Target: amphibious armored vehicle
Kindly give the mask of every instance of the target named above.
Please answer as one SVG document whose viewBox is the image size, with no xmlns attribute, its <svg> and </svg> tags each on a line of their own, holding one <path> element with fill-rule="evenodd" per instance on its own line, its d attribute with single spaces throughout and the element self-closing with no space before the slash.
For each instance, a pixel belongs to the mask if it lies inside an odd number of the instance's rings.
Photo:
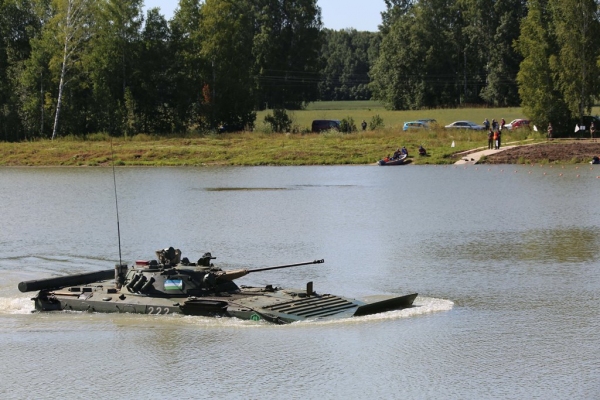
<svg viewBox="0 0 600 400">
<path fill-rule="evenodd" d="M 388 296 L 374 296 L 363 300 L 351 299 L 329 294 L 319 294 L 313 290 L 313 282 L 308 282 L 305 289 L 284 289 L 269 285 L 262 287 L 239 286 L 233 281 L 250 273 L 313 264 L 321 264 L 323 260 L 254 269 L 222 270 L 210 262 L 216 258 L 206 252 L 195 264 L 182 257 L 180 251 L 171 247 L 156 252 L 158 260 L 138 261 L 131 268 L 124 264 L 117 264 L 114 269 L 47 279 L 20 282 L 18 286 L 21 292 L 39 291 L 33 299 L 37 311 L 52 311 L 63 310 L 105 312 L 123 312 L 149 314 L 164 314 L 177 313 L 190 315 L 234 317 L 247 320 L 261 320 L 281 324 L 310 319 L 339 318 L 367 315 L 411 307 L 418 293 L 398 297 Z"/>
</svg>

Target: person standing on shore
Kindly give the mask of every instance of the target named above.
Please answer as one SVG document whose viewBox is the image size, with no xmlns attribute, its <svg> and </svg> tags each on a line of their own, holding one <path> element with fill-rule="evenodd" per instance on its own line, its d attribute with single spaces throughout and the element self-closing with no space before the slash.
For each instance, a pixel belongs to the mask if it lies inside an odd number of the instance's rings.
<svg viewBox="0 0 600 400">
<path fill-rule="evenodd" d="M 493 139 L 495 147 L 493 148 L 498 149 L 498 139 L 499 135 L 497 130 L 495 130 L 493 135 Z"/>
<path fill-rule="evenodd" d="M 485 120 L 483 121 L 483 125 L 487 131 L 490 127 L 490 123 L 488 119 L 486 117 Z"/>
<path fill-rule="evenodd" d="M 501 130 L 498 131 L 497 142 L 497 149 L 500 149 L 501 145 L 501 132 L 502 134 Z"/>
<path fill-rule="evenodd" d="M 494 132 L 490 129 L 488 129 L 488 149 L 493 149 L 493 142 Z"/>
<path fill-rule="evenodd" d="M 595 135 L 596 129 L 595 124 L 592 120 L 590 127 L 590 132 L 592 141 L 595 137 Z"/>
<path fill-rule="evenodd" d="M 547 129 L 547 138 L 548 140 L 552 140 L 553 130 L 553 128 L 550 122 Z"/>
</svg>

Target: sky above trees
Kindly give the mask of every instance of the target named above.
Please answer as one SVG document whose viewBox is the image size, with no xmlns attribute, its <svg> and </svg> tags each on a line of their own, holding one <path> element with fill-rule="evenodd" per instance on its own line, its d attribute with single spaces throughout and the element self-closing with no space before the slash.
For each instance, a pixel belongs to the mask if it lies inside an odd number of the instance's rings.
<svg viewBox="0 0 600 400">
<path fill-rule="evenodd" d="M 374 32 L 378 30 L 378 26 L 381 22 L 381 12 L 385 10 L 385 4 L 383 0 L 318 0 L 318 4 L 322 11 L 322 20 L 325 28 L 337 30 L 348 28 L 353 28 L 360 31 L 370 31 Z M 167 20 L 172 18 L 174 11 L 179 1 L 167 0 L 144 0 L 145 9 L 159 7 Z"/>
</svg>

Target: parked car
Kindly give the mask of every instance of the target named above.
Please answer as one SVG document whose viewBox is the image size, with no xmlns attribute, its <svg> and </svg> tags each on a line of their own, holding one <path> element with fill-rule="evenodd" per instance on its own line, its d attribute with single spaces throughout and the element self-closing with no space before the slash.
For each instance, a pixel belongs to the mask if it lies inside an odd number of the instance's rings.
<svg viewBox="0 0 600 400">
<path fill-rule="evenodd" d="M 512 130 L 520 128 L 529 127 L 530 121 L 526 119 L 515 119 L 509 123 L 504 125 L 504 128 L 508 130 Z"/>
<path fill-rule="evenodd" d="M 413 121 L 405 122 L 403 126 L 403 130 L 406 131 L 410 129 L 427 129 L 429 128 L 429 124 L 423 120 L 416 120 L 418 121 Z"/>
<path fill-rule="evenodd" d="M 311 122 L 313 123 L 311 128 L 312 132 L 318 132 L 330 130 L 339 130 L 340 128 L 340 121 L 338 120 L 315 120 Z"/>
<path fill-rule="evenodd" d="M 486 128 L 482 125 L 480 125 L 470 121 L 456 121 L 446 126 L 445 127 L 445 128 L 450 129 L 464 129 L 479 130 L 483 130 Z"/>
</svg>

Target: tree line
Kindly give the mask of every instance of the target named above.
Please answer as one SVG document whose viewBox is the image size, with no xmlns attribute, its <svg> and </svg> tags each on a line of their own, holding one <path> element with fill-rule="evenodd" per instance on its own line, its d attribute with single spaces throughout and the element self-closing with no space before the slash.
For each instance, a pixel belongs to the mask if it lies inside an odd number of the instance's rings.
<svg viewBox="0 0 600 400">
<path fill-rule="evenodd" d="M 317 0 L 180 0 L 172 18 L 168 21 L 156 8 L 143 13 L 143 0 L 0 0 L 0 140 L 13 141 L 102 132 L 121 137 L 138 133 L 163 134 L 212 130 L 237 130 L 253 127 L 258 109 L 298 109 L 316 100 L 352 100 L 375 99 L 396 110 L 477 105 L 496 106 L 523 106 L 524 112 L 540 126 L 551 121 L 560 129 L 590 111 L 599 91 L 600 30 L 597 0 L 386 0 L 379 32 L 360 32 L 352 29 L 336 31 L 323 28 Z"/>
<path fill-rule="evenodd" d="M 0 0 L 0 140 L 14 140 L 105 132 L 111 135 L 128 135 L 136 133 L 165 134 L 218 128 L 237 129 L 253 126 L 255 111 L 266 108 L 297 108 L 318 98 L 319 71 L 322 28 L 320 9 L 314 0 L 180 0 L 173 18 L 168 22 L 158 9 L 149 9 L 144 16 L 142 0 Z"/>
<path fill-rule="evenodd" d="M 481 104 L 504 107 L 521 105 L 525 114 L 541 127 L 552 121 L 556 131 L 571 129 L 592 107 L 600 92 L 600 20 L 599 1 L 592 0 L 385 0 L 386 6 L 381 27 L 382 39 L 379 56 L 370 71 L 372 95 L 394 109 L 410 109 L 460 106 L 467 104 Z"/>
</svg>

